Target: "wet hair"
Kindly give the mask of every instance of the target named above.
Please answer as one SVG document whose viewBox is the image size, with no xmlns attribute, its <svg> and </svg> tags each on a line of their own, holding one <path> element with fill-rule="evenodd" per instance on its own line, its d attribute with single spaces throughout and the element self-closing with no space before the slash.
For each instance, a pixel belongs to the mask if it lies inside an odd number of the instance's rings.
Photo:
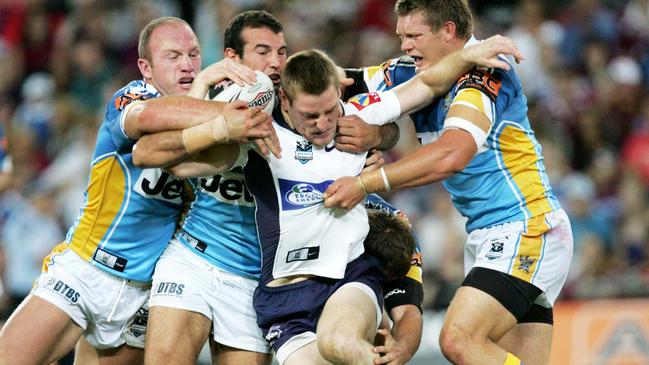
<svg viewBox="0 0 649 365">
<path fill-rule="evenodd" d="M 271 14 L 262 10 L 250 10 L 241 13 L 231 20 L 224 33 L 224 47 L 233 49 L 239 57 L 243 57 L 244 47 L 245 43 L 241 36 L 242 32 L 247 28 L 267 28 L 277 34 L 283 31 L 283 28 L 280 22 Z"/>
<path fill-rule="evenodd" d="M 469 40 L 473 32 L 473 18 L 467 0 L 398 0 L 395 5 L 394 10 L 397 16 L 402 17 L 418 12 L 422 12 L 426 24 L 430 26 L 433 32 L 439 31 L 446 21 L 452 21 L 456 26 L 456 34 L 458 38 Z"/>
</svg>

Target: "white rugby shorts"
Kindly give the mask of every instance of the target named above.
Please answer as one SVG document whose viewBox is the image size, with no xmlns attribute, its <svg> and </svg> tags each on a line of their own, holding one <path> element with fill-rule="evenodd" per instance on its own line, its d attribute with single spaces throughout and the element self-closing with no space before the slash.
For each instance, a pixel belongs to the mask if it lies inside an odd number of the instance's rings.
<svg viewBox="0 0 649 365">
<path fill-rule="evenodd" d="M 536 299 L 535 303 L 547 308 L 552 307 L 564 284 L 567 276 L 573 252 L 573 239 L 570 223 L 567 215 L 562 208 L 548 213 L 522 221 L 513 222 L 482 229 L 475 230 L 469 234 L 465 247 L 464 256 L 464 264 L 465 276 L 474 267 L 483 267 L 511 275 L 532 284 L 542 290 L 542 294 Z"/>
<path fill-rule="evenodd" d="M 271 351 L 258 326 L 252 300 L 258 281 L 221 270 L 207 262 L 174 238 L 164 251 L 155 268 L 149 305 L 176 308 L 200 313 L 212 321 L 214 341 L 230 347 L 262 353 L 270 353 Z"/>
<path fill-rule="evenodd" d="M 68 249 L 60 253 L 53 254 L 47 264 L 46 271 L 42 272 L 31 293 L 55 305 L 69 315 L 73 321 L 84 329 L 84 336 L 91 345 L 98 349 L 115 348 L 125 343 L 135 347 L 144 348 L 146 326 L 148 311 L 146 304 L 150 291 L 150 283 L 135 282 L 118 277 L 106 272 L 84 260 L 71 250 Z"/>
</svg>

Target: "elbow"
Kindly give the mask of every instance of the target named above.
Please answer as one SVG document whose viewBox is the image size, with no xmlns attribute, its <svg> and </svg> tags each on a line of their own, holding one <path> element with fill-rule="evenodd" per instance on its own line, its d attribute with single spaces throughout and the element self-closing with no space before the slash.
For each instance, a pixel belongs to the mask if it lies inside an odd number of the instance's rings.
<svg viewBox="0 0 649 365">
<path fill-rule="evenodd" d="M 438 166 L 441 174 L 447 177 L 464 170 L 470 161 L 470 158 L 468 158 L 463 154 L 456 151 L 450 151 L 440 162 Z"/>
</svg>

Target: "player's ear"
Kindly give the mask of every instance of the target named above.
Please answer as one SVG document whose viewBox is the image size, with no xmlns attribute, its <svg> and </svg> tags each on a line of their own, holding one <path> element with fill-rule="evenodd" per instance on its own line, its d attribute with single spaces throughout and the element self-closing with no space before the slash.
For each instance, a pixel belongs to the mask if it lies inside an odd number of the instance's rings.
<svg viewBox="0 0 649 365">
<path fill-rule="evenodd" d="M 139 58 L 137 62 L 138 66 L 139 69 L 143 77 L 148 80 L 152 78 L 152 74 L 151 65 L 149 61 L 145 59 Z"/>
<path fill-rule="evenodd" d="M 240 56 L 239 55 L 233 48 L 227 47 L 224 51 L 224 56 L 225 58 L 229 58 L 235 61 L 239 61 L 240 60 Z"/>
<path fill-rule="evenodd" d="M 289 103 L 288 97 L 283 89 L 283 88 L 280 87 L 278 90 L 278 94 L 280 98 L 280 101 L 282 110 L 287 111 L 288 111 Z"/>
<path fill-rule="evenodd" d="M 455 23 L 451 21 L 446 21 L 442 26 L 442 31 L 443 39 L 448 42 L 449 41 L 455 37 L 456 33 L 456 29 L 457 27 Z"/>
</svg>

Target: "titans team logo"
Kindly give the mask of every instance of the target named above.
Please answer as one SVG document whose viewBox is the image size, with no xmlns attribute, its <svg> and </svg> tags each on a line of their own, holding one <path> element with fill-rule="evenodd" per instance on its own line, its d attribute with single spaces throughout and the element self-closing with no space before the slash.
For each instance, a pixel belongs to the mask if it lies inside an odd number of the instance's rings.
<svg viewBox="0 0 649 365">
<path fill-rule="evenodd" d="M 349 99 L 348 102 L 355 106 L 359 111 L 365 108 L 370 105 L 381 101 L 380 97 L 375 91 L 370 93 L 366 93 L 357 95 Z"/>
<path fill-rule="evenodd" d="M 535 259 L 531 258 L 527 255 L 520 255 L 519 258 L 519 263 L 518 270 L 523 271 L 528 274 L 530 273 L 531 266 L 535 263 Z"/>
<path fill-rule="evenodd" d="M 304 164 L 308 162 L 313 159 L 313 150 L 311 142 L 305 140 L 301 140 L 297 142 L 295 153 L 295 159 Z"/>
</svg>

